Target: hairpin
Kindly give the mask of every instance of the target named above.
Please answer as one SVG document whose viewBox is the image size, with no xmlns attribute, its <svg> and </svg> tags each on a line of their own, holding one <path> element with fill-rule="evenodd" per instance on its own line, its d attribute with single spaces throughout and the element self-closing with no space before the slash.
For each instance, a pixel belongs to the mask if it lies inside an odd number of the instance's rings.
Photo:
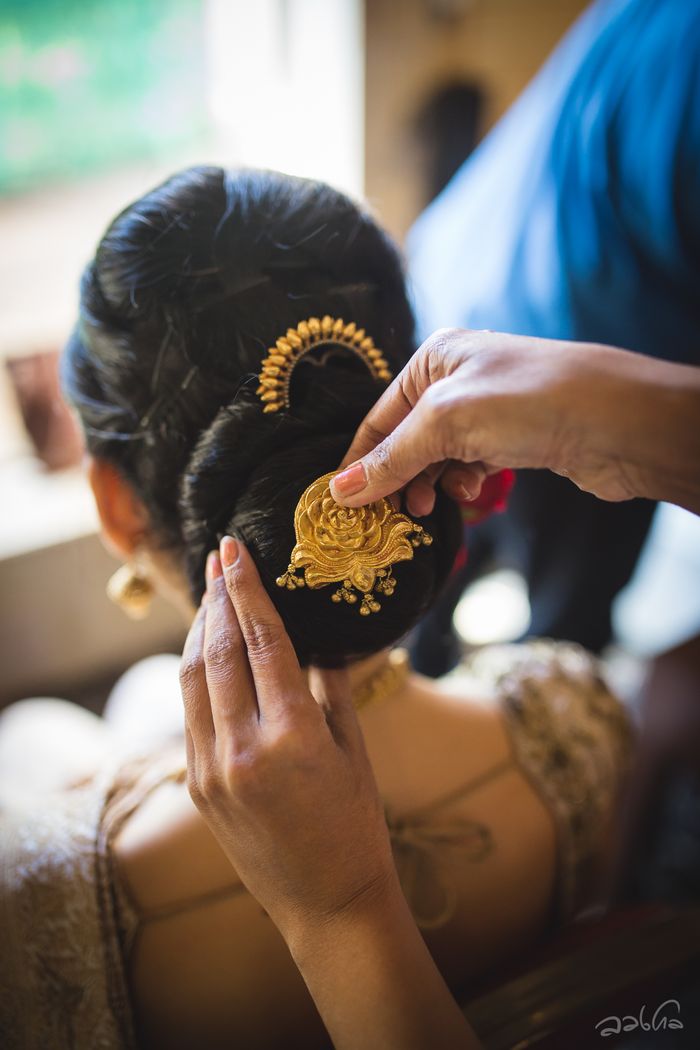
<svg viewBox="0 0 700 1050">
<path fill-rule="evenodd" d="M 416 547 L 432 544 L 432 538 L 423 528 L 406 515 L 395 510 L 387 498 L 358 508 L 345 508 L 336 503 L 331 494 L 329 484 L 337 472 L 333 471 L 312 482 L 303 493 L 295 509 L 294 524 L 296 541 L 287 571 L 276 580 L 277 585 L 292 590 L 305 586 L 314 589 L 334 583 L 342 585 L 330 595 L 333 601 L 355 604 L 362 595 L 359 612 L 366 616 L 381 609 L 377 595 L 391 596 L 397 584 L 392 572 L 393 563 L 413 559 Z"/>
<path fill-rule="evenodd" d="M 343 320 L 325 316 L 321 319 L 313 317 L 299 323 L 295 329 L 289 328 L 284 336 L 277 339 L 274 347 L 269 348 L 259 376 L 260 384 L 256 391 L 264 405 L 264 413 L 278 412 L 283 407 L 289 408 L 289 391 L 292 372 L 299 361 L 312 350 L 321 345 L 340 345 L 346 347 L 361 358 L 374 378 L 388 382 L 393 378 L 381 351 L 375 347 L 373 339 L 353 322 L 345 324 Z"/>
</svg>

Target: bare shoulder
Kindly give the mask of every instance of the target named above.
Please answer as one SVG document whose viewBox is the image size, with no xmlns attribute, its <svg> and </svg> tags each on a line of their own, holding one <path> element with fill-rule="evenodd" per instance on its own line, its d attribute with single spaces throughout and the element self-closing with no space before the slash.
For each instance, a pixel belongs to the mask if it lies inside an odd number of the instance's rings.
<svg viewBox="0 0 700 1050">
<path fill-rule="evenodd" d="M 139 1038 L 145 1045 L 176 1050 L 197 1045 L 230 1048 L 232 1039 L 240 1039 L 240 1045 L 263 1048 L 282 1045 L 289 1031 L 301 1032 L 309 1048 L 328 1046 L 327 1037 L 311 999 L 279 932 L 259 904 L 248 894 L 189 797 L 185 784 L 168 782 L 157 787 L 123 825 L 112 846 L 119 877 L 139 916 L 138 933 L 127 965 Z"/>
<path fill-rule="evenodd" d="M 112 849 L 119 871 L 137 908 L 141 910 L 160 908 L 189 897 L 239 883 L 235 872 L 191 800 L 185 784 L 180 782 L 165 781 L 152 791 L 124 823 L 114 841 Z"/>
</svg>

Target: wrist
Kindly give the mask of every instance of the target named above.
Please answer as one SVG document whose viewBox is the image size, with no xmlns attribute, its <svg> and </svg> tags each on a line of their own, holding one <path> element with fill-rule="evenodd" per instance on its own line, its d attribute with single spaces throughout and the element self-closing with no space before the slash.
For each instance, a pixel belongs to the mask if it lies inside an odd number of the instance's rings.
<svg viewBox="0 0 700 1050">
<path fill-rule="evenodd" d="M 700 369 L 626 352 L 618 352 L 620 365 L 626 369 L 616 402 L 615 449 L 630 495 L 691 505 L 693 494 L 697 497 L 700 456 L 700 433 L 697 426 L 698 413 L 700 406 Z"/>
<path fill-rule="evenodd" d="M 358 1047 L 400 1047 L 404 1050 L 423 1050 L 427 1045 L 437 1050 L 474 1049 L 478 1044 L 431 956 L 395 877 L 350 909 L 344 909 L 320 925 L 315 921 L 295 939 L 288 941 L 295 962 L 317 1006 L 335 1046 L 340 1050 L 354 1050 Z"/>
<path fill-rule="evenodd" d="M 317 960 L 320 953 L 334 948 L 340 938 L 372 939 L 375 934 L 381 935 L 388 930 L 408 920 L 413 921 L 394 868 L 391 872 L 382 873 L 368 882 L 357 894 L 331 911 L 301 910 L 287 922 L 279 926 L 298 968 L 303 972 L 307 959 Z"/>
<path fill-rule="evenodd" d="M 640 373 L 640 411 L 636 418 L 640 439 L 628 455 L 639 480 L 639 494 L 648 498 L 677 503 L 700 512 L 700 429 L 697 424 L 700 417 L 700 368 L 653 360 Z"/>
<path fill-rule="evenodd" d="M 681 491 L 693 464 L 698 462 L 696 428 L 689 425 L 697 409 L 697 398 L 700 392 L 700 371 L 686 366 L 672 364 L 619 348 L 593 344 L 572 344 L 572 353 L 568 356 L 566 406 L 566 437 L 559 447 L 557 472 L 568 475 L 582 487 L 603 498 L 616 500 L 634 497 L 671 499 L 670 492 Z"/>
</svg>

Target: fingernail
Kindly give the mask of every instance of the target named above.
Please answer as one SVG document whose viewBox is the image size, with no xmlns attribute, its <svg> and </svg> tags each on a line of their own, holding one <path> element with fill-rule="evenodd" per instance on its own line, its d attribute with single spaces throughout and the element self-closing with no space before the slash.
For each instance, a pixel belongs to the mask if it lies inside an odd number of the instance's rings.
<svg viewBox="0 0 700 1050">
<path fill-rule="evenodd" d="M 360 492 L 365 488 L 367 482 L 363 462 L 357 461 L 335 476 L 332 480 L 331 485 L 338 495 L 345 497 L 354 495 Z"/>
<path fill-rule="evenodd" d="M 206 578 L 210 582 L 222 576 L 222 571 L 221 562 L 217 551 L 212 551 L 207 555 L 206 570 Z"/>
<path fill-rule="evenodd" d="M 462 483 L 458 484 L 458 498 L 462 500 L 469 501 L 473 499 L 475 495 L 473 491 Z"/>
<path fill-rule="evenodd" d="M 421 517 L 425 516 L 430 512 L 427 499 L 421 499 L 420 494 L 413 493 L 409 493 L 406 499 L 406 506 L 409 514 L 415 517 Z"/>
<path fill-rule="evenodd" d="M 236 540 L 229 536 L 225 536 L 221 541 L 220 548 L 221 560 L 224 567 L 229 568 L 237 561 L 239 552 L 239 546 Z"/>
</svg>

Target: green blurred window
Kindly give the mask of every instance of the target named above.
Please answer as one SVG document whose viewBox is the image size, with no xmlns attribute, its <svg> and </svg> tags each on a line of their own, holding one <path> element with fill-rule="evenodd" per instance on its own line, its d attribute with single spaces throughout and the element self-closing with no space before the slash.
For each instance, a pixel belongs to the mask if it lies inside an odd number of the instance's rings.
<svg viewBox="0 0 700 1050">
<path fill-rule="evenodd" d="M 0 0 L 0 193 L 22 191 L 58 178 L 73 178 L 129 162 L 171 154 L 201 140 L 207 128 L 204 64 L 204 21 L 202 0 Z"/>
</svg>

